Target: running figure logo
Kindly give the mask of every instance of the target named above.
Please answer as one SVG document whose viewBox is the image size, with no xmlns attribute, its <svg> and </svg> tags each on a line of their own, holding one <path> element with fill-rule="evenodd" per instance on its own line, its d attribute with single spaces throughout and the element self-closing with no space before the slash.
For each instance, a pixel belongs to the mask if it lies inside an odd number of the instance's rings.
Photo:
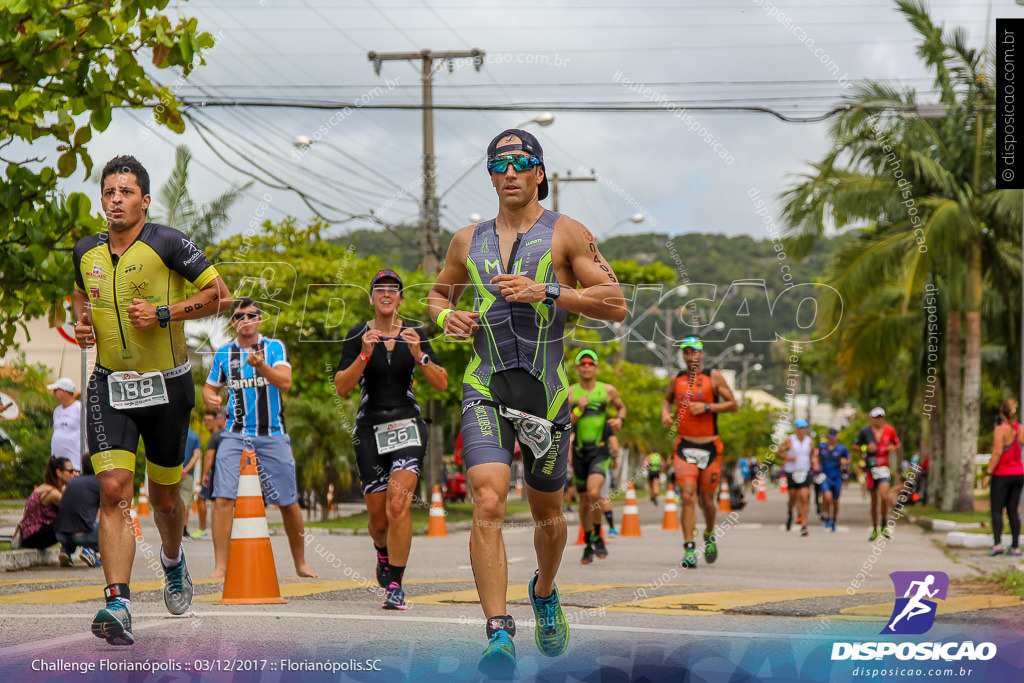
<svg viewBox="0 0 1024 683">
<path fill-rule="evenodd" d="M 947 574 L 937 571 L 925 572 L 899 571 L 890 574 L 897 597 L 892 614 L 887 625 L 880 633 L 910 635 L 923 634 L 933 626 L 938 604 L 931 599 L 946 600 L 950 580 Z"/>
</svg>

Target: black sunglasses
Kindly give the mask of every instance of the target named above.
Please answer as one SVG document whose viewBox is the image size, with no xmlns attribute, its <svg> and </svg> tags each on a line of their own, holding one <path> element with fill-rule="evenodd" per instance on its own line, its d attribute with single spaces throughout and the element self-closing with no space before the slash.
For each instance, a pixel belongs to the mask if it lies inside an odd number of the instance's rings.
<svg viewBox="0 0 1024 683">
<path fill-rule="evenodd" d="M 231 317 L 235 320 L 252 319 L 256 319 L 261 317 L 261 313 L 257 312 L 246 312 L 242 313 L 236 313 Z"/>
</svg>

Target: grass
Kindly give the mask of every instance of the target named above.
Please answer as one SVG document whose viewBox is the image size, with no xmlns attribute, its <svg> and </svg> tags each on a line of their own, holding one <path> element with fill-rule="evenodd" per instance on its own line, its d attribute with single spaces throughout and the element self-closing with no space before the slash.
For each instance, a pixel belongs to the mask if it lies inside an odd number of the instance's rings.
<svg viewBox="0 0 1024 683">
<path fill-rule="evenodd" d="M 990 522 L 990 513 L 986 511 L 960 512 L 945 512 L 930 506 L 918 506 L 913 508 L 911 513 L 915 516 L 921 516 L 952 521 L 959 523 L 967 523 Z"/>
<path fill-rule="evenodd" d="M 354 515 L 331 519 L 326 522 L 315 520 L 305 523 L 306 528 L 348 529 L 367 529 L 368 515 L 365 511 Z M 472 520 L 472 503 L 466 502 L 464 503 L 449 503 L 446 507 L 445 523 L 452 523 Z M 414 505 L 411 510 L 413 527 L 414 531 L 426 529 L 429 522 L 429 509 Z M 510 501 L 507 506 L 507 516 L 530 511 L 528 503 L 515 502 Z"/>
<path fill-rule="evenodd" d="M 1024 573 L 1013 569 L 1006 569 L 990 574 L 987 579 L 1002 583 L 1002 588 L 1018 596 L 1024 597 Z"/>
<path fill-rule="evenodd" d="M 0 552 L 7 551 L 11 550 L 9 542 L 0 542 Z"/>
</svg>

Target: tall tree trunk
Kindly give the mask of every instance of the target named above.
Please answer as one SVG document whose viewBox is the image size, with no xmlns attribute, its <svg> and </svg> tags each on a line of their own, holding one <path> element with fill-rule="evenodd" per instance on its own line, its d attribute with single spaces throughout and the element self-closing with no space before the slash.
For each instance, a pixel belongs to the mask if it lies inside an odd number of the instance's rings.
<svg viewBox="0 0 1024 683">
<path fill-rule="evenodd" d="M 945 463 L 945 434 L 943 428 L 944 402 L 945 398 L 940 377 L 935 399 L 935 409 L 931 411 L 928 427 L 928 451 L 930 459 L 928 477 L 928 505 L 938 507 L 938 500 L 939 482 Z"/>
<path fill-rule="evenodd" d="M 952 511 L 954 506 L 959 483 L 959 468 L 962 457 L 962 374 L 961 315 L 960 311 L 950 309 L 947 319 L 944 401 L 946 418 L 945 427 L 945 446 L 940 475 L 935 482 L 941 510 Z"/>
<path fill-rule="evenodd" d="M 968 258 L 966 279 L 965 304 L 966 332 L 964 343 L 964 377 L 961 426 L 963 435 L 960 452 L 962 459 L 960 465 L 958 495 L 953 508 L 957 511 L 974 511 L 974 466 L 980 423 L 981 378 L 981 342 L 982 262 L 980 246 L 975 242 L 971 248 Z"/>
</svg>

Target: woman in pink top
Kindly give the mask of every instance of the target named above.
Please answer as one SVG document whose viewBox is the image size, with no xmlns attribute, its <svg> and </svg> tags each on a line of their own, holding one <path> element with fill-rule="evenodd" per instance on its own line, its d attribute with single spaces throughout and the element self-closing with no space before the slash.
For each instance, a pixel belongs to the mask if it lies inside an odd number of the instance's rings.
<svg viewBox="0 0 1024 683">
<path fill-rule="evenodd" d="M 987 555 L 994 556 L 1005 552 L 1012 556 L 1020 556 L 1019 539 L 1020 528 L 1019 507 L 1024 480 L 1024 466 L 1021 455 L 1021 424 L 1015 421 L 1018 404 L 1012 399 L 1005 399 L 1000 408 L 1001 419 L 994 430 L 992 456 L 986 471 L 991 477 L 990 495 L 992 526 L 995 544 Z M 1007 552 L 1001 543 L 1002 529 L 1002 516 L 1005 507 L 1012 537 L 1012 546 Z"/>
<path fill-rule="evenodd" d="M 57 543 L 53 526 L 65 485 L 76 473 L 74 466 L 68 458 L 64 457 L 51 456 L 47 464 L 43 484 L 35 489 L 26 502 L 25 511 L 21 525 L 22 535 L 22 547 L 42 549 Z"/>
</svg>

